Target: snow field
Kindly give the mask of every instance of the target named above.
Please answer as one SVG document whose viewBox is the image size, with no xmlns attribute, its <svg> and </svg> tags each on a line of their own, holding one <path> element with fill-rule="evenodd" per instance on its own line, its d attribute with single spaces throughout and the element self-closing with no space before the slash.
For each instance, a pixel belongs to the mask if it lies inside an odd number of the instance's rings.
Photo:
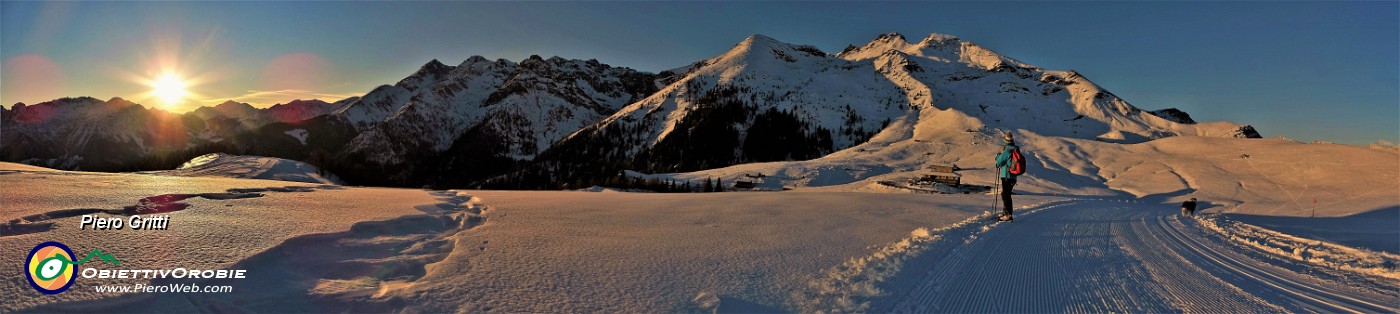
<svg viewBox="0 0 1400 314">
<path fill-rule="evenodd" d="M 226 269 L 299 236 L 343 232 L 360 222 L 390 220 L 403 216 L 422 214 L 414 205 L 442 203 L 426 192 L 398 189 L 358 188 L 324 185 L 300 184 L 288 186 L 288 182 L 212 177 L 187 177 L 38 170 L 0 162 L 0 218 L 0 222 L 30 219 L 53 225 L 34 232 L 0 236 L 0 257 L 18 261 L 39 242 L 59 241 L 80 252 L 99 249 L 120 259 L 123 267 L 150 269 L 183 267 L 191 269 Z M 0 302 L 0 312 L 33 311 L 45 312 L 87 310 L 109 311 L 122 309 L 137 310 L 152 294 L 117 295 L 95 293 L 92 288 L 98 285 L 141 283 L 128 280 L 82 278 L 69 291 L 53 296 L 36 293 L 24 280 L 0 282 L 0 295 L 11 296 Z M 185 206 L 181 210 L 163 213 L 170 216 L 169 230 L 151 231 L 126 229 L 97 231 L 77 229 L 80 217 L 63 213 L 94 208 L 98 217 L 126 217 L 104 211 L 122 211 L 124 207 L 142 204 L 140 200 L 162 195 L 192 195 L 213 197 L 163 197 Z M 194 304 L 180 301 L 197 308 L 172 309 L 166 312 L 215 311 L 220 306 L 217 302 Z M 236 291 L 286 289 L 238 282 Z M 5 263 L 0 268 L 5 273 L 21 274 L 23 264 Z M 250 278 L 256 279 L 259 268 L 249 267 Z M 231 196 L 261 194 L 261 196 L 241 198 Z M 334 255 L 322 255 L 326 259 L 334 259 Z"/>
<path fill-rule="evenodd" d="M 938 204 L 925 196 L 892 194 L 776 192 L 772 193 L 630 193 L 471 191 L 473 195 L 489 200 L 495 212 L 487 224 L 467 232 L 472 237 L 459 240 L 484 249 L 461 251 L 461 256 L 448 258 L 434 266 L 438 270 L 419 280 L 407 295 L 411 309 L 425 311 L 544 311 L 667 312 L 688 311 L 753 312 L 790 311 L 789 294 L 806 286 L 812 275 L 883 243 L 908 236 L 911 229 L 956 223 L 986 208 L 982 198 L 959 196 Z M 468 295 L 469 302 L 452 295 Z"/>
<path fill-rule="evenodd" d="M 225 304 L 223 310 L 262 312 L 388 312 L 410 306 L 404 299 L 405 294 L 413 293 L 419 279 L 434 273 L 461 271 L 441 268 L 439 263 L 466 250 L 480 249 L 461 233 L 486 223 L 490 210 L 480 199 L 459 191 L 430 191 L 440 203 L 413 206 L 423 213 L 379 221 L 367 221 L 353 224 L 348 231 L 294 237 L 272 248 L 240 261 L 232 268 L 256 270 L 261 274 L 248 280 L 215 280 L 201 284 L 230 285 L 257 288 L 237 290 L 233 293 L 217 295 L 165 295 L 124 308 L 140 312 L 178 312 L 199 310 L 180 300 L 189 300 L 196 304 Z M 288 295 L 305 295 L 300 298 L 287 298 Z"/>
<path fill-rule="evenodd" d="M 541 191 L 433 191 L 305 185 L 257 187 L 270 181 L 48 171 L 0 168 L 0 182 L 20 188 L 5 193 L 4 218 L 55 222 L 55 229 L 0 237 L 0 254 L 21 254 L 41 238 L 59 239 L 77 249 L 100 247 L 136 267 L 163 267 L 177 262 L 186 267 L 249 269 L 249 280 L 200 282 L 236 286 L 232 294 L 97 295 L 89 286 L 112 281 L 88 280 L 58 298 L 39 298 L 23 285 L 0 285 L 0 292 L 21 296 L 0 304 L 6 312 L 94 310 L 169 312 L 214 311 L 326 311 L 689 312 L 1273 312 L 1394 312 L 1397 296 L 1395 278 L 1334 264 L 1386 266 L 1394 257 L 1369 258 L 1348 250 L 1236 225 L 1178 217 L 1174 204 L 1161 198 L 1060 198 L 1019 194 L 1015 223 L 991 223 L 991 195 L 838 192 L 839 186 L 782 192 L 666 194 Z M 33 208 L 114 209 L 157 196 L 188 206 L 170 213 L 174 229 L 160 233 L 97 233 L 72 229 L 75 218 L 64 210 L 37 211 Z M 1277 248 L 1273 251 L 1239 243 L 1231 234 Z M 98 196 L 71 203 L 66 196 L 78 191 Z M 1300 259 L 1279 255 L 1301 246 Z M 127 183 L 169 181 L 173 186 Z"/>
</svg>

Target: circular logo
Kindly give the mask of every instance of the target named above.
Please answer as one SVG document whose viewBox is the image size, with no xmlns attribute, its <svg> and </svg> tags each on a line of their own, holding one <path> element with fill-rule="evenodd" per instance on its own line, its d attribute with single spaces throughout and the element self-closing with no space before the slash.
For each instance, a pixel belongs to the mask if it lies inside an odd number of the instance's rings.
<svg viewBox="0 0 1400 314">
<path fill-rule="evenodd" d="M 77 272 L 77 265 L 73 263 L 74 254 L 67 246 L 61 243 L 51 241 L 42 243 L 33 248 L 27 257 L 25 266 L 27 278 L 32 287 L 45 294 L 57 294 L 66 290 L 75 282 L 74 277 Z"/>
</svg>

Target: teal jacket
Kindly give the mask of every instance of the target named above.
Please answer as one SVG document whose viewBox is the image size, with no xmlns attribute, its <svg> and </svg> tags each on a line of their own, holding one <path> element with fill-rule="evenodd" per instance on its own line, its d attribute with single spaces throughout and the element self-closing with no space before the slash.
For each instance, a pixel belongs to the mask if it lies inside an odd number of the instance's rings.
<svg viewBox="0 0 1400 314">
<path fill-rule="evenodd" d="M 1010 173 L 1011 163 L 1011 153 L 1013 149 L 1017 149 L 1019 147 L 1014 143 L 1006 143 L 1002 152 L 999 153 L 996 158 L 996 165 L 999 171 L 999 177 L 1005 179 L 1015 178 L 1015 176 Z"/>
</svg>

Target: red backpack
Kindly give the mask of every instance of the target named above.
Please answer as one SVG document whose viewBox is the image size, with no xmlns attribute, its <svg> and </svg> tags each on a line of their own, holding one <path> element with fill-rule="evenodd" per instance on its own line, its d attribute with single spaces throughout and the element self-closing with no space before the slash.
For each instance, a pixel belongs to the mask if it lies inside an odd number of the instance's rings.
<svg viewBox="0 0 1400 314">
<path fill-rule="evenodd" d="M 1025 160 L 1018 148 L 1016 148 L 1011 151 L 1011 162 L 1009 172 L 1011 174 L 1017 176 L 1024 174 L 1026 169 L 1026 165 Z"/>
</svg>

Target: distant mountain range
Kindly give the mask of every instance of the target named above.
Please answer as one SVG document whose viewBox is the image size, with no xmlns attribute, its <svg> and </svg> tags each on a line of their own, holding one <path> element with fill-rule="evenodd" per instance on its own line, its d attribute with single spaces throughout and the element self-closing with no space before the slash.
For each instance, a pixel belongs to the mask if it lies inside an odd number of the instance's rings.
<svg viewBox="0 0 1400 314">
<path fill-rule="evenodd" d="M 530 57 L 519 62 L 472 57 L 454 67 L 432 60 L 398 83 L 376 87 L 364 95 L 336 101 L 300 100 L 261 109 L 232 101 L 178 115 L 120 99 L 65 98 L 32 105 L 19 104 L 0 112 L 0 159 L 62 168 L 107 171 L 170 169 L 189 158 L 213 151 L 304 160 L 336 173 L 351 184 L 410 186 L 470 186 L 554 188 L 593 182 L 626 169 L 648 172 L 683 172 L 754 162 L 811 159 L 863 143 L 892 123 L 938 121 L 920 132 L 958 132 L 1019 129 L 1044 135 L 1132 144 L 1170 136 L 1261 137 L 1251 126 L 1224 122 L 1201 123 L 1177 109 L 1141 110 L 1075 72 L 1048 70 L 1028 65 L 951 35 L 932 34 L 914 43 L 893 32 L 835 54 L 758 35 L 750 36 L 719 56 L 655 74 L 602 64 L 595 60 Z"/>
</svg>

